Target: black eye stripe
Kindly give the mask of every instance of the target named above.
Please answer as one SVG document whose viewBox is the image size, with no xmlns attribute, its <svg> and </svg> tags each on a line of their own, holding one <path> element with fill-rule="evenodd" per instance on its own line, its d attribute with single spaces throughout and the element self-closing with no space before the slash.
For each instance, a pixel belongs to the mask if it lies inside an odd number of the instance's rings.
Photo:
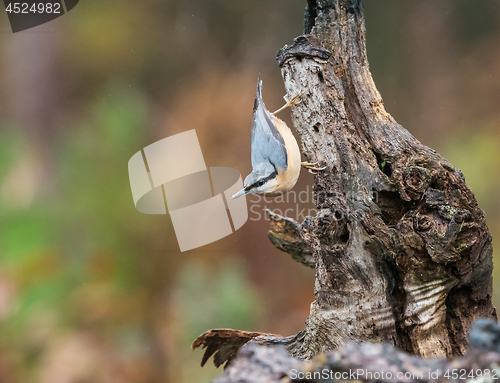
<svg viewBox="0 0 500 383">
<path fill-rule="evenodd" d="M 273 172 L 268 176 L 251 185 L 250 185 L 244 190 L 249 190 L 253 188 L 259 187 L 263 185 L 268 181 L 276 177 L 277 173 L 278 172 Z"/>
</svg>

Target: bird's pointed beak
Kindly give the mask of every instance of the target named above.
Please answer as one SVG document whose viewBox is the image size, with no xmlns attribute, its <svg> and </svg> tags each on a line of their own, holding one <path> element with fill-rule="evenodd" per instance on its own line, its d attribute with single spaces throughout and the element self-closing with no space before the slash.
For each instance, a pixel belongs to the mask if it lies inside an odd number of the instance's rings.
<svg viewBox="0 0 500 383">
<path fill-rule="evenodd" d="M 248 193 L 245 189 L 245 188 L 239 191 L 231 197 L 231 199 L 235 199 L 244 195 L 248 194 Z"/>
</svg>

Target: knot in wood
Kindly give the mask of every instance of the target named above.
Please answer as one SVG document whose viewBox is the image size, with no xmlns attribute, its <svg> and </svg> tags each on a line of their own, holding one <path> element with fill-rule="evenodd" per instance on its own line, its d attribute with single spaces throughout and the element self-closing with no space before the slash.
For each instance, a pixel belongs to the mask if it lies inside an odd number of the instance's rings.
<svg viewBox="0 0 500 383">
<path fill-rule="evenodd" d="M 471 212 L 467 210 L 458 210 L 454 217 L 455 222 L 459 224 L 470 221 L 473 219 Z"/>
<path fill-rule="evenodd" d="M 424 232 L 429 230 L 432 226 L 432 220 L 429 216 L 417 214 L 415 217 L 414 226 L 415 230 L 419 232 Z"/>
<path fill-rule="evenodd" d="M 403 178 L 406 192 L 409 197 L 414 200 L 420 200 L 423 195 L 429 187 L 432 179 L 430 171 L 424 168 L 417 166 L 411 166 L 404 170 Z"/>
<path fill-rule="evenodd" d="M 311 231 L 315 234 L 318 239 L 325 240 L 330 240 L 334 235 L 337 227 L 339 223 L 335 215 L 330 209 L 321 209 L 318 213 L 311 221 Z"/>
</svg>

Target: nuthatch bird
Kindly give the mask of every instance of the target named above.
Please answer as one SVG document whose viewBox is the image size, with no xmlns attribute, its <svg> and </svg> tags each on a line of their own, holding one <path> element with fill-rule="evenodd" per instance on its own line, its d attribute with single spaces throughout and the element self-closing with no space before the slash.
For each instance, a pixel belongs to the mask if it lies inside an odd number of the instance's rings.
<svg viewBox="0 0 500 383">
<path fill-rule="evenodd" d="M 262 81 L 259 80 L 254 104 L 252 128 L 251 151 L 252 172 L 246 178 L 244 182 L 244 188 L 233 195 L 232 199 L 249 194 L 279 195 L 290 190 L 295 186 L 300 173 L 301 165 L 313 171 L 325 170 L 317 165 L 306 162 L 301 163 L 301 154 L 296 140 L 287 124 L 275 116 L 280 111 L 295 104 L 300 95 L 295 96 L 276 112 L 270 113 L 266 108 L 262 98 Z"/>
</svg>

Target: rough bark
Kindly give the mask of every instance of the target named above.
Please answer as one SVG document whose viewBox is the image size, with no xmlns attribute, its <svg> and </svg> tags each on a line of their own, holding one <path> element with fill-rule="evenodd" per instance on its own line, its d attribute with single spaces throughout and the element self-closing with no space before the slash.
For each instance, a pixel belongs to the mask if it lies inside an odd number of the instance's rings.
<svg viewBox="0 0 500 383">
<path fill-rule="evenodd" d="M 263 347 L 253 341 L 243 347 L 234 361 L 214 383 L 250 383 L 321 382 L 330 383 L 351 381 L 364 382 L 401 382 L 406 383 L 429 382 L 462 382 L 466 381 L 491 382 L 498 380 L 500 373 L 500 326 L 488 320 L 482 320 L 474 326 L 471 336 L 471 347 L 466 356 L 454 357 L 447 359 L 422 359 L 403 352 L 391 345 L 359 344 L 352 343 L 337 350 L 315 357 L 311 362 L 304 362 L 288 356 L 285 347 Z"/>
<path fill-rule="evenodd" d="M 311 251 L 307 244 L 302 239 L 300 234 L 301 228 L 297 222 L 289 218 L 278 215 L 269 210 L 267 210 L 271 222 L 268 236 L 272 244 L 282 251 L 289 253 L 294 260 L 310 268 L 315 268 L 316 264 Z"/>
<path fill-rule="evenodd" d="M 307 160 L 326 167 L 314 177 L 315 203 L 319 213 L 294 226 L 304 246 L 312 253 L 316 269 L 315 296 L 305 330 L 292 337 L 259 336 L 269 344 L 282 344 L 295 358 L 306 359 L 353 342 L 389 343 L 414 355 L 429 358 L 464 354 L 467 348 L 467 336 L 472 323 L 479 318 L 497 318 L 491 302 L 492 286 L 492 253 L 491 236 L 485 222 L 484 212 L 480 209 L 461 172 L 433 150 L 423 145 L 388 114 L 370 73 L 366 53 L 365 27 L 362 0 L 309 0 L 306 11 L 306 34 L 297 38 L 292 46 L 286 46 L 277 54 L 288 96 L 301 94 L 300 103 L 292 108 L 292 122 L 302 141 L 302 150 Z M 292 249 L 292 257 L 299 259 L 296 246 L 288 247 L 274 240 L 281 250 Z M 271 227 L 270 238 L 280 237 L 280 231 Z"/>
</svg>

